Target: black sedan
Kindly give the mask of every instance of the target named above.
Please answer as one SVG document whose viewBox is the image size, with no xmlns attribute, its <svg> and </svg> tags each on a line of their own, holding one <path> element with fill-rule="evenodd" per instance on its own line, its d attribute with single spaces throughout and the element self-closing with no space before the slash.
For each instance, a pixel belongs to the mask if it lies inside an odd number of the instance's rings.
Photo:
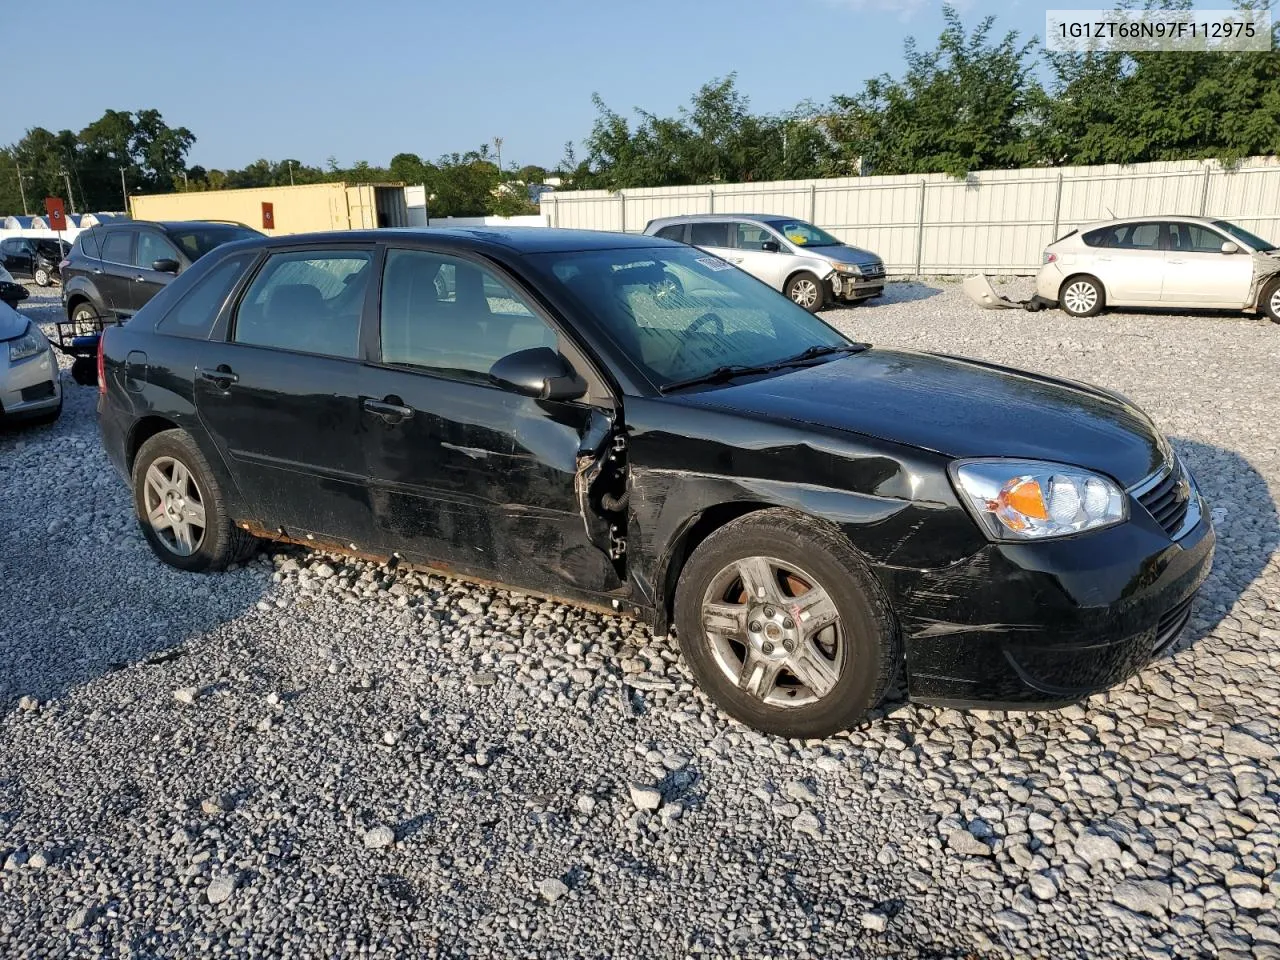
<svg viewBox="0 0 1280 960">
<path fill-rule="evenodd" d="M 1211 563 L 1215 536 L 1193 479 L 1149 418 L 1123 397 L 1098 388 L 963 359 L 870 347 L 853 341 L 717 256 L 658 238 L 543 229 L 353 232 L 257 239 L 216 248 L 165 288 L 124 327 L 107 330 L 100 353 L 100 428 L 109 457 L 132 485 L 141 531 L 161 559 L 186 571 L 214 570 L 246 554 L 260 537 L 393 558 L 646 618 L 657 633 L 674 631 L 692 674 L 728 713 L 767 732 L 820 737 L 858 722 L 903 669 L 911 697 L 937 703 L 1010 707 L 1063 704 L 1125 679 L 1178 636 Z"/>
</svg>

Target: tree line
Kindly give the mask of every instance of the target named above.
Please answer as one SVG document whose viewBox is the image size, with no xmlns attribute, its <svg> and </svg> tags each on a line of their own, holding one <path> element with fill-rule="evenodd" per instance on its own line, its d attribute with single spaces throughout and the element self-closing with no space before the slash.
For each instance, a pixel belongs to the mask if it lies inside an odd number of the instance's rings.
<svg viewBox="0 0 1280 960">
<path fill-rule="evenodd" d="M 364 161 L 343 168 L 332 157 L 322 168 L 292 159 L 256 161 L 240 169 L 210 169 L 186 163 L 196 136 L 185 127 L 169 127 L 157 110 L 109 111 L 78 133 L 32 128 L 19 142 L 0 150 L 0 211 L 21 211 L 23 189 L 29 209 L 39 210 L 46 195 L 69 196 L 76 210 L 120 210 L 124 194 L 257 187 L 332 181 L 425 183 L 433 216 L 534 213 L 523 185 L 542 182 L 554 171 L 570 188 L 605 189 L 876 174 L 948 173 L 957 176 L 984 169 L 1212 158 L 1228 161 L 1280 150 L 1280 51 L 1238 53 L 1142 52 L 1051 53 L 1013 32 L 997 33 L 995 17 L 985 17 L 970 30 L 949 6 L 941 36 L 928 50 L 908 39 L 901 74 L 872 77 L 856 92 L 803 103 L 779 114 L 754 113 L 732 75 L 706 83 L 676 115 L 663 117 L 638 108 L 630 119 L 595 96 L 596 117 L 579 158 L 571 141 L 556 168 L 500 166 L 488 146 L 427 161 L 415 153 L 398 153 L 385 168 Z M 1187 0 L 1164 0 L 1163 6 L 1187 7 Z M 1266 0 L 1237 0 L 1237 6 L 1263 5 Z"/>
</svg>

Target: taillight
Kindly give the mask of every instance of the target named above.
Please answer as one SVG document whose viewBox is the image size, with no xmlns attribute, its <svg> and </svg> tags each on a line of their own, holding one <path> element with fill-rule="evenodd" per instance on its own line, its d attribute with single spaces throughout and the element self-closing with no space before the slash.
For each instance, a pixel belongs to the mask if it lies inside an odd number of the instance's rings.
<svg viewBox="0 0 1280 960">
<path fill-rule="evenodd" d="M 99 395 L 106 395 L 105 359 L 104 350 L 107 331 L 105 327 L 100 334 L 97 347 L 97 356 L 96 360 L 97 368 L 97 378 Z"/>
<path fill-rule="evenodd" d="M 70 265 L 70 261 L 68 259 L 64 259 L 59 262 L 58 267 L 60 271 L 66 269 Z"/>
<path fill-rule="evenodd" d="M 1042 263 L 1045 264 L 1056 262 L 1057 258 L 1056 254 L 1047 250 L 1043 254 Z"/>
</svg>

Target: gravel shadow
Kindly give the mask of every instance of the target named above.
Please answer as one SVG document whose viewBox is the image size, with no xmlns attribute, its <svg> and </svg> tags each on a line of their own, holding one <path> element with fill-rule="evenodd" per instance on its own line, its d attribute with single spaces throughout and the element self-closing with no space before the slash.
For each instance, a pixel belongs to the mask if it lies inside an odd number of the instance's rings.
<svg viewBox="0 0 1280 960">
<path fill-rule="evenodd" d="M 882 296 L 865 301 L 853 309 L 862 309 L 893 304 L 925 300 L 939 295 L 943 292 L 941 288 L 929 285 L 920 281 L 909 280 L 905 281 L 891 281 L 885 284 L 884 292 Z"/>
<path fill-rule="evenodd" d="M 1171 442 L 1193 474 L 1213 520 L 1217 537 L 1216 552 L 1212 572 L 1202 588 L 1189 625 L 1178 642 L 1165 651 L 1162 658 L 1168 658 L 1191 646 L 1213 631 L 1249 588 L 1263 573 L 1273 553 L 1280 548 L 1280 520 L 1276 500 L 1264 479 L 1245 457 L 1232 450 L 1183 437 L 1170 437 Z"/>
</svg>

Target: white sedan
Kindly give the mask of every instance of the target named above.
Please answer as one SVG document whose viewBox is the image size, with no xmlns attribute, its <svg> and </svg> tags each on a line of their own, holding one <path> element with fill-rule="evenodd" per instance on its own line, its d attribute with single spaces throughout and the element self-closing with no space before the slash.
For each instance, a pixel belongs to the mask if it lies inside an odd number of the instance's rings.
<svg viewBox="0 0 1280 960">
<path fill-rule="evenodd" d="M 1049 245 L 1044 252 L 1043 264 L 1037 278 L 1037 295 L 1043 300 L 1057 303 L 1066 313 L 1076 316 L 1091 316 L 1109 306 L 1222 309 L 1264 313 L 1280 324 L 1280 253 L 1275 246 L 1233 223 L 1216 218 L 1167 216 L 1118 220 L 1084 226 Z"/>
<path fill-rule="evenodd" d="M 0 303 L 0 423 L 16 421 L 47 423 L 56 419 L 62 410 L 62 396 L 58 364 L 52 347 L 37 325 L 6 304 Z"/>
</svg>

